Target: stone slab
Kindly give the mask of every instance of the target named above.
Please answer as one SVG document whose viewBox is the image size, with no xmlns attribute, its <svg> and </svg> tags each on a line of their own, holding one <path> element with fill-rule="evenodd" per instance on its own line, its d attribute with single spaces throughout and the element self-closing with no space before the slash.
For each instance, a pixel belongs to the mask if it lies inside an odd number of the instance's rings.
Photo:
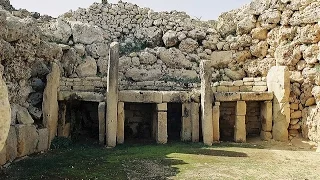
<svg viewBox="0 0 320 180">
<path fill-rule="evenodd" d="M 67 91 L 59 91 L 58 96 L 58 100 L 61 101 L 78 100 L 82 101 L 97 102 L 103 102 L 105 99 L 104 95 L 100 93 L 90 92 L 85 92 Z"/>
<path fill-rule="evenodd" d="M 191 103 L 191 113 L 192 129 L 192 142 L 199 142 L 199 133 L 200 127 L 199 129 L 200 123 L 200 117 L 199 110 L 200 110 L 199 108 L 200 104 L 198 103 Z"/>
<path fill-rule="evenodd" d="M 191 141 L 192 139 L 192 123 L 191 108 L 191 103 L 186 103 L 182 104 L 182 123 L 181 140 L 184 141 Z"/>
<path fill-rule="evenodd" d="M 246 114 L 247 109 L 246 104 L 246 102 L 244 101 L 237 101 L 235 114 L 239 116 L 245 116 Z"/>
<path fill-rule="evenodd" d="M 246 142 L 246 131 L 245 116 L 236 116 L 234 132 L 234 138 L 235 142 L 242 143 Z"/>
<path fill-rule="evenodd" d="M 219 105 L 215 105 L 214 107 L 213 105 L 212 115 L 213 131 L 213 141 L 220 141 L 220 127 L 219 123 L 220 113 L 220 107 Z"/>
<path fill-rule="evenodd" d="M 214 93 L 215 100 L 221 102 L 235 101 L 239 101 L 241 98 L 241 96 L 239 92 L 217 92 L 219 93 Z"/>
<path fill-rule="evenodd" d="M 162 94 L 161 92 L 153 91 L 138 91 L 129 90 L 125 91 L 120 91 L 119 94 L 119 101 L 123 102 L 127 102 L 144 103 L 161 103 L 163 102 L 162 98 Z"/>
<path fill-rule="evenodd" d="M 272 100 L 274 96 L 273 97 L 273 93 L 267 92 L 241 92 L 241 100 L 244 101 L 268 101 Z"/>
<path fill-rule="evenodd" d="M 167 142 L 168 137 L 167 130 L 167 112 L 158 112 L 157 115 L 157 139 L 156 139 L 158 144 L 166 144 Z"/>
</svg>

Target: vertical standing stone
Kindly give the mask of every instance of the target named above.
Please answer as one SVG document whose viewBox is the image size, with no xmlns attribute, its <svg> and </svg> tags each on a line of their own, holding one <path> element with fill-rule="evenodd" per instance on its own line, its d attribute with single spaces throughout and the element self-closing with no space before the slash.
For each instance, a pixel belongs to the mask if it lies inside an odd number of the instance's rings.
<svg viewBox="0 0 320 180">
<path fill-rule="evenodd" d="M 119 144 L 123 144 L 124 142 L 124 127 L 125 117 L 124 106 L 124 102 L 119 102 L 118 105 L 118 115 L 117 132 L 117 143 Z"/>
<path fill-rule="evenodd" d="M 52 72 L 47 75 L 47 84 L 43 94 L 43 102 L 42 106 L 43 112 L 43 122 L 46 128 L 48 128 L 49 134 L 48 144 L 50 145 L 52 140 L 53 140 L 57 133 L 58 125 L 58 116 L 59 112 L 58 99 L 57 95 L 58 93 L 58 89 L 60 82 L 60 71 L 59 67 L 56 63 L 52 63 L 52 67 L 51 71 Z"/>
<path fill-rule="evenodd" d="M 269 132 L 273 131 L 272 130 L 272 102 L 270 101 L 266 101 L 262 103 L 261 104 L 261 114 L 260 112 L 262 127 L 262 131 Z"/>
<path fill-rule="evenodd" d="M 192 129 L 192 142 L 199 142 L 199 116 L 200 118 L 199 113 L 199 103 L 191 103 L 191 113 Z"/>
<path fill-rule="evenodd" d="M 220 131 L 219 127 L 220 128 L 219 124 L 220 114 L 220 102 L 216 102 L 214 106 L 213 107 L 212 114 L 213 118 L 212 116 L 213 128 L 213 141 L 220 141 Z"/>
<path fill-rule="evenodd" d="M 63 101 L 59 103 L 59 113 L 58 128 L 58 136 L 60 137 L 64 137 L 64 131 L 66 122 L 66 118 L 67 108 L 66 102 Z"/>
<path fill-rule="evenodd" d="M 289 72 L 288 67 L 284 66 L 273 66 L 269 71 L 267 77 L 267 81 L 268 91 L 274 93 L 273 106 L 273 122 L 272 135 L 275 140 L 280 141 L 288 141 L 288 129 L 290 121 L 290 106 L 289 102 L 290 88 L 290 76 Z"/>
<path fill-rule="evenodd" d="M 192 137 L 192 127 L 191 110 L 191 103 L 183 103 L 182 106 L 182 125 L 181 140 L 184 141 L 191 141 Z"/>
<path fill-rule="evenodd" d="M 202 124 L 202 131 L 204 144 L 211 146 L 213 142 L 213 134 L 212 115 L 212 111 L 213 95 L 211 85 L 212 74 L 211 67 L 211 61 L 206 60 L 202 60 L 200 64 L 201 85 L 201 104 Z"/>
<path fill-rule="evenodd" d="M 8 96 L 8 90 L 6 85 L 3 79 L 2 78 L 2 74 L 0 74 L 0 151 L 4 148 L 7 137 L 9 132 L 11 119 L 11 110 L 9 101 Z"/>
<path fill-rule="evenodd" d="M 117 137 L 116 139 L 117 131 L 117 121 L 118 93 L 118 81 L 119 59 L 119 43 L 115 42 L 112 42 L 110 46 L 109 58 L 108 63 L 108 72 L 107 87 L 107 91 L 106 120 L 107 144 L 108 147 L 115 147 L 116 145 Z"/>
<path fill-rule="evenodd" d="M 106 130 L 106 114 L 105 116 L 106 110 L 106 103 L 104 102 L 100 102 L 98 106 L 98 110 L 99 126 L 99 143 L 100 145 L 104 145 L 105 144 Z"/>
<path fill-rule="evenodd" d="M 160 144 L 166 144 L 167 142 L 168 137 L 167 130 L 167 104 L 165 103 L 161 104 L 157 104 L 157 137 L 156 135 L 157 143 Z"/>
<path fill-rule="evenodd" d="M 236 107 L 236 114 L 234 134 L 234 138 L 235 142 L 246 142 L 246 125 L 245 121 L 246 111 L 246 102 L 244 101 L 238 101 Z"/>
</svg>

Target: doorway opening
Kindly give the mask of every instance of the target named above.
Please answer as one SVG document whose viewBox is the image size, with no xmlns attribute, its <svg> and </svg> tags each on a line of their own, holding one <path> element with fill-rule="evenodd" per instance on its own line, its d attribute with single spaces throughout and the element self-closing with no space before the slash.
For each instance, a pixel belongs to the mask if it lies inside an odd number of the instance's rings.
<svg viewBox="0 0 320 180">
<path fill-rule="evenodd" d="M 182 104 L 180 103 L 168 103 L 167 106 L 167 110 L 168 136 L 168 140 L 171 141 L 178 141 L 181 139 L 182 121 Z"/>
</svg>

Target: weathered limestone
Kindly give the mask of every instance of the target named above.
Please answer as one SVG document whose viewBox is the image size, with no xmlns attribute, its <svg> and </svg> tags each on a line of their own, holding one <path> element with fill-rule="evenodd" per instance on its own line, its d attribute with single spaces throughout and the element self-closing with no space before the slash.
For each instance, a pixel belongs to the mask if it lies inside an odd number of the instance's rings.
<svg viewBox="0 0 320 180">
<path fill-rule="evenodd" d="M 100 145 L 104 145 L 105 144 L 106 134 L 106 114 L 105 116 L 106 110 L 106 103 L 104 102 L 100 102 L 102 103 L 99 103 L 98 107 L 98 111 L 99 127 L 99 143 Z"/>
<path fill-rule="evenodd" d="M 192 131 L 192 142 L 199 142 L 199 116 L 200 118 L 199 113 L 199 103 L 191 103 L 191 115 Z"/>
<path fill-rule="evenodd" d="M 201 104 L 202 124 L 202 131 L 204 144 L 211 146 L 213 142 L 213 134 L 212 113 L 212 106 L 213 102 L 211 84 L 212 75 L 211 68 L 211 61 L 203 60 L 205 61 L 201 61 L 200 65 L 201 85 Z"/>
<path fill-rule="evenodd" d="M 16 125 L 17 140 L 18 144 L 17 147 L 18 157 L 22 157 L 33 153 L 37 151 L 36 150 L 38 142 L 38 135 L 36 127 L 33 125 L 18 125 L 17 127 Z"/>
<path fill-rule="evenodd" d="M 184 141 L 191 141 L 192 137 L 192 123 L 191 108 L 191 103 L 186 103 L 182 104 L 182 125 L 181 140 Z"/>
<path fill-rule="evenodd" d="M 151 91 L 120 91 L 119 96 L 119 101 L 124 102 L 129 102 L 146 103 L 162 103 L 162 94 L 161 92 Z"/>
<path fill-rule="evenodd" d="M 290 121 L 290 106 L 289 102 L 290 88 L 290 74 L 287 67 L 285 66 L 275 66 L 270 69 L 267 78 L 268 91 L 274 93 L 273 106 L 273 125 L 272 134 L 274 139 L 280 141 L 287 141 L 288 139 L 288 129 Z"/>
<path fill-rule="evenodd" d="M 216 102 L 214 106 L 213 105 L 212 115 L 213 131 L 213 141 L 219 141 L 220 139 L 220 131 L 219 127 L 220 128 L 219 124 L 220 114 L 220 102 Z"/>
<path fill-rule="evenodd" d="M 234 138 L 235 142 L 246 142 L 246 125 L 245 121 L 246 109 L 246 102 L 244 101 L 239 101 L 237 102 L 236 111 L 235 127 L 234 132 Z"/>
<path fill-rule="evenodd" d="M 12 161 L 17 158 L 17 153 L 18 155 L 17 148 L 17 139 L 16 128 L 14 126 L 10 126 L 10 128 L 8 136 L 6 143 L 6 157 L 7 161 L 13 162 Z"/>
<path fill-rule="evenodd" d="M 118 105 L 118 114 L 117 131 L 117 143 L 119 144 L 123 144 L 124 142 L 124 133 L 125 129 L 124 131 L 125 115 L 124 106 L 124 102 L 119 102 Z"/>
<path fill-rule="evenodd" d="M 38 140 L 39 140 L 37 144 L 37 148 L 36 152 L 39 152 L 48 150 L 49 146 L 48 141 L 49 143 L 48 138 L 49 137 L 48 134 L 49 133 L 47 128 L 42 128 L 44 129 L 39 129 L 37 130 L 38 134 L 38 138 L 39 136 Z"/>
<path fill-rule="evenodd" d="M 48 143 L 51 144 L 51 142 L 56 135 L 57 131 L 58 121 L 58 117 L 59 111 L 57 93 L 58 95 L 58 90 L 60 78 L 60 71 L 59 67 L 56 63 L 52 63 L 52 66 L 51 73 L 48 74 L 47 79 L 47 84 L 43 94 L 43 102 L 42 106 L 43 112 L 43 122 L 46 128 L 48 128 L 49 134 L 49 136 Z"/>
<path fill-rule="evenodd" d="M 6 85 L 2 78 L 2 74 L 0 74 L 0 151 L 2 150 L 5 144 L 9 131 L 11 119 L 11 110 L 9 101 L 8 96 L 8 90 Z"/>
<path fill-rule="evenodd" d="M 271 134 L 272 128 L 272 102 L 270 101 L 266 101 L 262 103 L 261 104 L 261 109 L 260 114 L 261 118 L 262 128 L 260 136 L 262 140 L 268 140 L 272 139 L 272 132 Z"/>
<path fill-rule="evenodd" d="M 163 104 L 157 104 L 157 123 L 156 136 L 156 140 L 158 144 L 166 144 L 167 142 L 168 137 L 167 130 L 167 108 L 163 108 L 168 106 L 167 105 L 166 103 L 165 103 L 161 103 Z"/>
<path fill-rule="evenodd" d="M 66 126 L 66 120 L 67 106 L 65 102 L 59 102 L 59 114 L 58 129 L 58 136 L 61 137 L 67 137 L 64 134 L 65 124 Z"/>
<path fill-rule="evenodd" d="M 117 130 L 117 117 L 118 111 L 117 113 L 118 101 L 118 83 L 119 61 L 119 43 L 115 42 L 110 44 L 110 48 L 108 66 L 108 77 L 107 86 L 108 84 L 106 98 L 107 99 L 106 114 L 106 138 L 107 142 L 106 142 L 108 147 L 115 147 L 117 139 L 116 140 Z"/>
</svg>

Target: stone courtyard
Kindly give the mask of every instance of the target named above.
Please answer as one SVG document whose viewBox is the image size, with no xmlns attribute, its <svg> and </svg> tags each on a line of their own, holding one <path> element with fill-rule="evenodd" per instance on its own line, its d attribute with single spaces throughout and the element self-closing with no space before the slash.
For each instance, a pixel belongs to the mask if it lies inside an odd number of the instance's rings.
<svg viewBox="0 0 320 180">
<path fill-rule="evenodd" d="M 316 0 L 255 0 L 241 8 L 224 13 L 217 20 L 207 21 L 196 20 L 183 12 L 158 12 L 129 3 L 120 1 L 116 4 L 105 2 L 93 4 L 89 7 L 67 12 L 56 18 L 12 7 L 8 0 L 0 0 L 0 113 L 0 165 L 4 165 L 22 157 L 49 150 L 54 139 L 59 138 L 77 139 L 82 136 L 91 138 L 102 146 L 111 148 L 134 141 L 163 144 L 173 141 L 201 143 L 208 146 L 225 141 L 240 143 L 246 143 L 249 138 L 259 138 L 260 141 L 290 143 L 298 138 L 303 138 L 316 144 L 320 141 L 320 2 Z"/>
</svg>

